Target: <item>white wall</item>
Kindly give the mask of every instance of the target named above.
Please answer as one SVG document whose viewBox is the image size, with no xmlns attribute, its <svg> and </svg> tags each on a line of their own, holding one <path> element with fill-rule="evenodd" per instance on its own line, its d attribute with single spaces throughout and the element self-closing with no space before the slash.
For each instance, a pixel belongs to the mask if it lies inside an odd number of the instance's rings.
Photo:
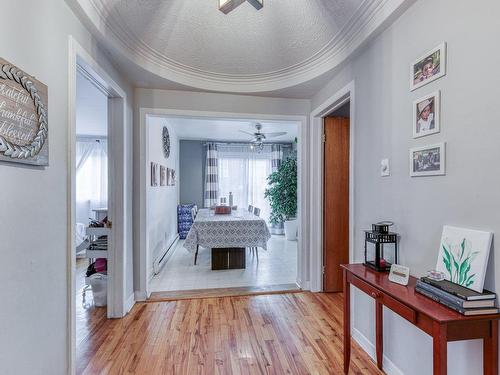
<svg viewBox="0 0 500 375">
<path fill-rule="evenodd" d="M 166 120 L 156 117 L 148 117 L 148 166 L 153 162 L 175 170 L 177 175 L 175 186 L 159 186 L 153 187 L 148 184 L 148 228 L 149 234 L 148 275 L 152 276 L 153 268 L 153 264 L 162 254 L 175 240 L 177 236 L 177 207 L 179 200 L 179 141 L 177 136 L 171 126 L 169 126 Z M 162 130 L 165 125 L 169 129 L 170 141 L 170 156 L 166 160 L 163 153 Z M 151 169 L 148 168 L 149 183 Z"/>
<path fill-rule="evenodd" d="M 500 80 L 496 73 L 500 64 L 500 51 L 498 47 L 500 3 L 494 0 L 485 0 L 473 6 L 470 2 L 450 0 L 419 0 L 412 6 L 390 27 L 371 43 L 339 72 L 312 100 L 312 108 L 316 108 L 351 80 L 355 80 L 355 244 L 355 260 L 362 261 L 363 237 L 362 230 L 378 220 L 389 219 L 396 223 L 395 230 L 401 234 L 401 262 L 411 267 L 412 274 L 420 275 L 435 267 L 442 224 L 447 224 L 487 230 L 500 234 L 500 175 L 498 165 L 500 158 L 500 129 L 498 125 L 500 116 Z M 385 311 L 384 352 L 404 374 L 432 374 L 432 340 L 425 334 L 391 312 Z M 446 76 L 413 92 L 409 91 L 409 63 L 444 40 L 448 43 L 448 72 Z M 442 133 L 412 140 L 412 101 L 439 88 L 442 94 Z M 408 148 L 447 141 L 447 176 L 409 178 Z M 449 373 L 459 375 L 482 374 L 482 345 L 480 341 L 449 344 Z M 375 344 L 373 300 L 356 292 L 355 298 L 353 327 Z M 500 257 L 494 253 L 499 246 L 496 239 L 490 259 L 486 287 L 500 292 Z M 392 176 L 381 178 L 379 174 L 380 159 L 390 157 Z"/>
<path fill-rule="evenodd" d="M 0 178 L 2 182 L 2 191 L 0 195 L 0 253 L 5 266 L 0 273 L 0 302 L 0 373 L 22 375 L 51 374 L 58 375 L 67 374 L 68 323 L 67 318 L 68 297 L 67 282 L 67 229 L 68 95 L 68 35 L 73 35 L 78 41 L 106 70 L 132 96 L 128 86 L 115 71 L 97 47 L 95 42 L 62 0 L 18 0 L 14 1 L 2 1 L 2 21 L 0 25 L 0 34 L 4 36 L 0 45 L 0 56 L 27 71 L 48 86 L 49 149 L 50 155 L 48 168 L 22 166 L 14 164 L 0 163 Z M 131 262 L 131 229 L 127 241 L 127 254 Z M 128 292 L 132 290 L 132 279 L 127 280 Z M 127 196 L 131 201 L 131 188 L 127 185 Z M 130 174 L 127 178 L 131 181 L 131 169 L 127 168 Z M 127 139 L 131 141 L 129 127 Z M 132 275 L 132 262 L 128 271 Z"/>
</svg>

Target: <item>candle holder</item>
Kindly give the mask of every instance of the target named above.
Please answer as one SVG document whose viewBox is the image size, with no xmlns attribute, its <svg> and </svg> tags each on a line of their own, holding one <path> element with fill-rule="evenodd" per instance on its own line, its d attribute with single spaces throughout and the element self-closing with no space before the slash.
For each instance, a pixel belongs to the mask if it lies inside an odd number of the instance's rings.
<svg viewBox="0 0 500 375">
<path fill-rule="evenodd" d="M 397 242 L 399 234 L 389 231 L 389 227 L 394 223 L 387 221 L 372 224 L 372 231 L 365 231 L 365 244 L 364 265 L 369 267 L 377 271 L 385 272 L 390 270 L 392 264 L 398 264 L 398 246 Z"/>
</svg>

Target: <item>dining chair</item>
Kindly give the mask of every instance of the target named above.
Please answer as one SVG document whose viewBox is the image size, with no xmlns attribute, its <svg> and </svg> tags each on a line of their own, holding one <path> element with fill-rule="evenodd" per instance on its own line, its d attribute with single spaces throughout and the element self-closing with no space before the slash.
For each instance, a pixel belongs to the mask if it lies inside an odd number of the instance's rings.
<svg viewBox="0 0 500 375">
<path fill-rule="evenodd" d="M 259 260 L 258 253 L 258 247 L 251 247 L 250 250 L 251 253 L 257 256 L 257 261 Z M 260 216 L 260 208 L 254 207 L 253 210 L 253 214 L 257 216 Z M 249 209 L 250 213 L 251 212 L 250 210 L 250 206 Z"/>
<path fill-rule="evenodd" d="M 252 213 L 254 211 L 254 207 L 251 205 L 249 205 L 248 208 L 248 212 Z"/>
</svg>

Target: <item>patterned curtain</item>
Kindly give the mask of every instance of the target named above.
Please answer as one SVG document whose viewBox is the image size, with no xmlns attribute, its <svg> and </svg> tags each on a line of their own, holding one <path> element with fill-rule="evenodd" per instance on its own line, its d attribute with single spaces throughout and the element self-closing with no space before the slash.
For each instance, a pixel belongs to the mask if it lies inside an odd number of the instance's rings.
<svg viewBox="0 0 500 375">
<path fill-rule="evenodd" d="M 205 207 L 209 208 L 217 204 L 219 188 L 218 169 L 218 158 L 217 145 L 214 143 L 209 143 L 207 146 L 206 171 L 205 176 L 205 186 L 204 203 Z"/>
<path fill-rule="evenodd" d="M 281 145 L 271 145 L 271 172 L 276 172 L 282 164 L 283 158 L 283 149 Z M 277 224 L 271 224 L 270 229 L 271 233 L 279 235 L 284 234 L 284 223 L 279 223 Z"/>
<path fill-rule="evenodd" d="M 281 145 L 276 144 L 271 146 L 271 153 L 272 151 L 271 160 L 271 171 L 274 172 L 278 170 L 282 163 L 283 159 L 283 150 Z"/>
</svg>

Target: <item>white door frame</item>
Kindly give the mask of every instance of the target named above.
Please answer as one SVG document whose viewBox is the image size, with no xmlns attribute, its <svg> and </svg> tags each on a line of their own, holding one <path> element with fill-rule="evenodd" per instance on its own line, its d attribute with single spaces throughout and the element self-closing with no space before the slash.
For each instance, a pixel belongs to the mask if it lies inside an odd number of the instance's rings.
<svg viewBox="0 0 500 375">
<path fill-rule="evenodd" d="M 310 225 L 311 229 L 310 238 L 311 260 L 310 258 L 311 291 L 315 292 L 319 292 L 323 290 L 323 203 L 324 147 L 323 143 L 324 125 L 324 118 L 332 112 L 346 103 L 350 101 L 350 135 L 349 190 L 349 261 L 352 262 L 354 258 L 354 236 L 355 232 L 354 223 L 354 167 L 355 144 L 354 140 L 355 120 L 355 86 L 354 81 L 352 81 L 312 111 L 310 117 L 311 129 L 310 144 L 311 156 L 310 160 L 311 172 L 311 193 L 310 197 L 311 211 L 311 218 Z"/>
<path fill-rule="evenodd" d="M 125 221 L 125 196 L 124 192 L 125 180 L 125 152 L 126 148 L 125 137 L 126 114 L 125 110 L 126 96 L 125 92 L 72 36 L 69 36 L 68 107 L 68 152 L 67 203 L 68 211 L 67 256 L 68 340 L 68 365 L 70 374 L 75 374 L 76 342 L 76 296 L 75 271 L 76 265 L 74 240 L 76 219 L 76 149 L 76 90 L 77 68 L 83 69 L 108 96 L 108 152 L 109 186 L 113 186 L 108 193 L 108 216 L 112 223 L 111 234 L 108 239 L 108 286 L 108 299 L 107 314 L 108 318 L 122 317 L 126 314 L 125 297 L 125 261 L 124 257 Z"/>
<path fill-rule="evenodd" d="M 136 301 L 143 301 L 150 297 L 148 267 L 149 261 L 148 257 L 149 249 L 148 218 L 148 165 L 148 133 L 147 116 L 166 117 L 212 118 L 235 119 L 245 119 L 266 121 L 291 121 L 299 123 L 298 172 L 298 251 L 297 284 L 304 289 L 309 289 L 307 274 L 307 259 L 309 254 L 306 254 L 309 241 L 308 215 L 307 194 L 308 168 L 302 168 L 307 164 L 308 156 L 308 129 L 307 116 L 301 116 L 239 113 L 183 110 L 163 108 L 140 108 L 139 118 L 140 122 L 140 148 L 139 152 L 140 158 L 140 186 L 139 197 L 140 201 L 139 218 L 140 223 L 139 234 L 140 253 L 139 262 L 139 283 L 136 287 L 135 297 Z"/>
</svg>

